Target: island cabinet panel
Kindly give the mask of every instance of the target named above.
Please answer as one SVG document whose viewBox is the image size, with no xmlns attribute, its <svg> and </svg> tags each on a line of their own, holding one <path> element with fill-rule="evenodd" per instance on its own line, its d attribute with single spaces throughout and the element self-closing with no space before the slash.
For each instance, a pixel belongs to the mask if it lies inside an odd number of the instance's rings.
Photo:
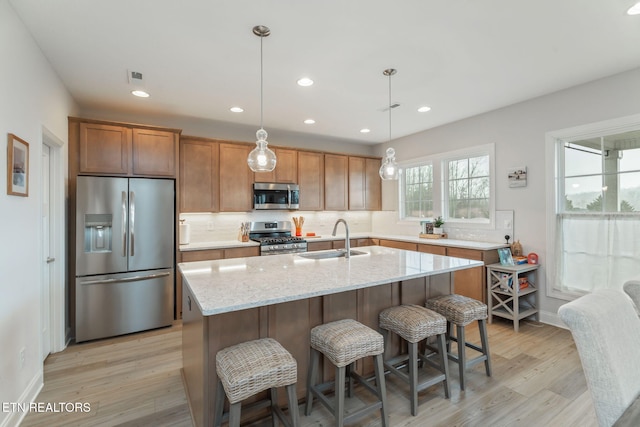
<svg viewBox="0 0 640 427">
<path fill-rule="evenodd" d="M 126 127 L 113 125 L 92 123 L 80 123 L 79 146 L 79 173 L 96 174 L 110 174 L 127 175 L 130 170 L 130 162 L 132 133 L 131 129 Z"/>
<path fill-rule="evenodd" d="M 185 287 L 182 294 L 182 302 L 181 309 L 183 314 L 182 321 L 182 360 L 184 380 L 194 424 L 198 426 L 210 425 L 206 419 L 206 415 L 209 398 L 208 394 L 209 386 L 208 378 L 212 370 L 215 375 L 215 360 L 212 365 L 207 357 L 209 343 L 207 331 L 209 324 L 209 318 L 203 317 L 189 288 Z"/>
<path fill-rule="evenodd" d="M 134 175 L 142 175 L 172 177 L 176 177 L 176 160 L 178 157 L 178 135 L 173 132 L 151 129 L 139 129 L 133 128 L 132 153 L 132 171 Z"/>
<path fill-rule="evenodd" d="M 219 144 L 220 168 L 220 203 L 219 207 L 221 212 L 243 212 L 250 211 L 253 206 L 252 193 L 253 177 L 253 173 L 247 164 L 247 158 L 252 148 L 251 146 L 242 144 L 224 143 Z"/>
<path fill-rule="evenodd" d="M 179 185 L 180 199 L 180 212 L 217 212 L 219 208 L 219 145 L 215 142 L 196 139 L 182 138 L 180 142 L 180 181 Z"/>
<path fill-rule="evenodd" d="M 343 155 L 325 154 L 325 180 L 324 184 L 325 200 L 325 210 L 348 210 L 348 157 Z"/>
<path fill-rule="evenodd" d="M 485 268 L 482 266 L 455 272 L 454 277 L 454 285 L 455 293 L 462 295 L 481 301 L 486 302 Z M 483 256 L 482 251 L 462 248 L 449 247 L 447 250 L 447 256 L 478 260 L 483 260 Z"/>
<path fill-rule="evenodd" d="M 270 172 L 258 172 L 254 173 L 255 182 L 263 182 L 292 183 L 297 183 L 298 174 L 297 151 L 292 149 L 278 148 L 273 148 L 277 160 L 275 169 Z"/>
<path fill-rule="evenodd" d="M 320 211 L 324 209 L 324 153 L 298 151 L 298 184 L 300 188 L 300 210 Z"/>
</svg>

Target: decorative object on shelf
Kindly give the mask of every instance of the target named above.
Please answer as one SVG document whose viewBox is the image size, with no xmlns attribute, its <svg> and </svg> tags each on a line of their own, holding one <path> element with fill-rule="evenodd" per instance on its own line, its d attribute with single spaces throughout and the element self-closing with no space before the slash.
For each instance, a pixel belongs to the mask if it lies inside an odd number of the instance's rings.
<svg viewBox="0 0 640 427">
<path fill-rule="evenodd" d="M 295 227 L 295 236 L 299 236 L 298 237 L 302 236 L 302 229 L 304 222 L 304 218 L 305 217 L 302 216 L 298 217 L 292 217 Z"/>
<path fill-rule="evenodd" d="M 20 138 L 10 133 L 8 135 L 7 158 L 7 194 L 19 196 L 28 197 L 29 171 L 29 143 Z"/>
<path fill-rule="evenodd" d="M 183 219 L 180 220 L 179 231 L 179 244 L 182 245 L 189 244 L 190 242 L 190 224 L 186 223 L 187 222 Z"/>
<path fill-rule="evenodd" d="M 444 233 L 442 227 L 445 221 L 443 220 L 442 216 L 439 216 L 434 219 L 433 227 L 434 226 L 433 230 L 433 234 L 442 234 Z"/>
<path fill-rule="evenodd" d="M 433 234 L 433 230 L 434 226 L 432 222 L 430 221 L 421 221 L 420 226 L 421 224 L 421 234 Z"/>
<path fill-rule="evenodd" d="M 253 28 L 253 33 L 260 38 L 260 85 L 261 89 L 260 98 L 260 128 L 256 133 L 257 140 L 255 148 L 249 153 L 247 160 L 248 165 L 253 172 L 268 172 L 273 171 L 276 166 L 276 155 L 268 146 L 267 138 L 268 134 L 263 127 L 263 38 L 270 35 L 270 28 L 260 25 Z"/>
<path fill-rule="evenodd" d="M 432 234 L 434 233 L 428 234 L 420 233 L 419 236 L 419 238 L 433 239 L 442 239 L 447 238 L 447 234 L 446 233 L 440 234 Z"/>
<path fill-rule="evenodd" d="M 499 255 L 500 263 L 501 265 L 506 266 L 511 266 L 515 265 L 514 261 L 513 260 L 510 248 L 500 248 L 498 249 L 497 250 Z"/>
<path fill-rule="evenodd" d="M 516 241 L 512 243 L 511 248 L 512 255 L 517 256 L 522 256 L 523 254 L 523 249 L 521 244 L 519 240 L 516 240 Z"/>
<path fill-rule="evenodd" d="M 382 180 L 397 180 L 399 175 L 399 169 L 395 159 L 395 150 L 389 147 L 386 151 L 386 156 L 379 170 L 379 174 Z M 399 104 L 391 105 L 391 76 L 397 73 L 397 69 L 387 69 L 383 71 L 384 75 L 389 77 L 389 103 L 388 107 L 389 119 L 389 143 L 391 143 L 391 110 L 399 106 Z"/>
<path fill-rule="evenodd" d="M 527 257 L 528 259 L 528 263 L 531 264 L 538 264 L 538 255 L 535 253 L 529 253 Z"/>
<path fill-rule="evenodd" d="M 527 183 L 527 170 L 526 166 L 520 166 L 522 167 L 509 168 L 508 173 L 509 187 L 525 187 Z"/>
</svg>

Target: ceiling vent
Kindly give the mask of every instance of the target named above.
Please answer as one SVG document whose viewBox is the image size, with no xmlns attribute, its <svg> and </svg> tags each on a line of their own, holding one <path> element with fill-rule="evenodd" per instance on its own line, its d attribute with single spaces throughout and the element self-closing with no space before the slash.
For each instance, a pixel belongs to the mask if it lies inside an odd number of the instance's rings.
<svg viewBox="0 0 640 427">
<path fill-rule="evenodd" d="M 137 85 L 141 85 L 143 80 L 143 76 L 141 72 L 127 70 L 128 76 L 128 83 L 130 84 Z"/>
<path fill-rule="evenodd" d="M 383 112 L 386 112 L 392 109 L 398 108 L 401 104 L 397 103 L 393 103 L 389 107 L 385 107 L 379 111 Z"/>
</svg>

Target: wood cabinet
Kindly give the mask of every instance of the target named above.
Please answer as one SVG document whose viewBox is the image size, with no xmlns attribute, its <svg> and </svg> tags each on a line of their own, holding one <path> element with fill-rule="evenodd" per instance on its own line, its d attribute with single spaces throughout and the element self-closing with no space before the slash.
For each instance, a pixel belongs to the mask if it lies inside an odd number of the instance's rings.
<svg viewBox="0 0 640 427">
<path fill-rule="evenodd" d="M 113 124 L 89 122 L 80 122 L 78 149 L 78 157 L 79 161 L 78 170 L 79 174 L 93 174 L 139 176 L 175 177 L 178 142 L 178 131 L 164 130 Z"/>
<path fill-rule="evenodd" d="M 209 140 L 188 137 L 180 140 L 180 180 L 179 184 L 180 200 L 180 212 L 217 212 L 219 208 L 219 144 Z"/>
<path fill-rule="evenodd" d="M 380 165 L 380 159 L 349 156 L 348 162 L 349 179 L 348 177 L 349 210 L 381 210 L 381 180 L 378 173 Z"/>
<path fill-rule="evenodd" d="M 434 245 L 422 244 L 417 244 L 418 248 L 417 248 L 419 252 L 428 253 L 439 255 L 446 255 L 447 247 L 445 246 Z"/>
<path fill-rule="evenodd" d="M 405 242 L 401 241 L 391 240 L 380 239 L 379 241 L 379 245 L 382 246 L 394 248 L 399 249 L 416 251 L 417 249 L 417 244 L 415 243 Z"/>
<path fill-rule="evenodd" d="M 307 241 L 307 251 L 311 252 L 312 251 L 328 250 L 333 248 L 332 241 L 321 241 L 313 242 Z"/>
<path fill-rule="evenodd" d="M 277 161 L 275 169 L 270 172 L 258 172 L 254 173 L 254 178 L 255 182 L 265 182 L 288 183 L 292 183 L 297 184 L 298 172 L 297 151 L 293 149 L 277 148 L 272 148 L 276 155 Z"/>
<path fill-rule="evenodd" d="M 247 164 L 247 157 L 252 148 L 250 145 L 230 143 L 219 143 L 219 150 L 220 172 L 219 178 L 220 180 L 220 192 L 219 211 L 224 212 L 242 212 L 252 210 L 253 204 L 252 196 L 253 173 Z"/>
<path fill-rule="evenodd" d="M 325 196 L 325 210 L 348 210 L 348 196 L 349 192 L 348 181 L 348 157 L 343 155 L 325 154 L 324 158 L 325 166 L 324 188 Z"/>
<path fill-rule="evenodd" d="M 300 188 L 300 210 L 319 211 L 324 209 L 324 154 L 316 152 L 298 151 L 298 184 Z"/>
</svg>

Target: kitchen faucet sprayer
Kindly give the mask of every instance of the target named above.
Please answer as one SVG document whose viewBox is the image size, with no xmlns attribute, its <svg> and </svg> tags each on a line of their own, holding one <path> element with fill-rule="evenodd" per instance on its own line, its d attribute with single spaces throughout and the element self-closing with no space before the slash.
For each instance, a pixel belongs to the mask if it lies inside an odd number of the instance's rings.
<svg viewBox="0 0 640 427">
<path fill-rule="evenodd" d="M 339 223 L 343 223 L 345 227 L 346 232 L 345 243 L 345 251 L 346 249 L 345 257 L 348 258 L 350 257 L 350 245 L 349 234 L 349 230 L 347 222 L 343 219 L 338 219 L 335 224 L 333 229 L 332 236 L 336 236 L 336 234 L 337 228 Z"/>
</svg>

